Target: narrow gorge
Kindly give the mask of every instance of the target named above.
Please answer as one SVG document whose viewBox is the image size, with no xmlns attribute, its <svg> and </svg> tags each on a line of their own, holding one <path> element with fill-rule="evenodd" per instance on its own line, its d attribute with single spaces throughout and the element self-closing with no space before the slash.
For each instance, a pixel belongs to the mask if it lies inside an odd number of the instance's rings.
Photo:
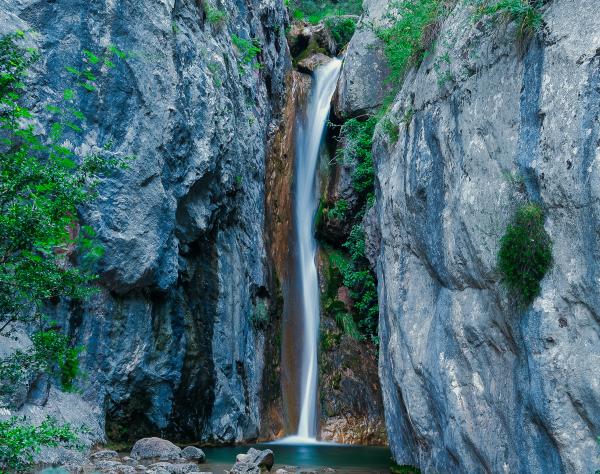
<svg viewBox="0 0 600 474">
<path fill-rule="evenodd" d="M 0 1 L 0 472 L 218 473 L 424 473 L 594 473 L 600 471 L 600 4 L 595 0 L 21 0 Z"/>
</svg>

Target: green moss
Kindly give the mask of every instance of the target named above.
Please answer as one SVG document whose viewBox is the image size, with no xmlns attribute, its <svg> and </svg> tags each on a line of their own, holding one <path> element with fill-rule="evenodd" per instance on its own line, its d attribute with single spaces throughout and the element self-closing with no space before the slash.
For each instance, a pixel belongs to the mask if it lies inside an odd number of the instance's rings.
<svg viewBox="0 0 600 474">
<path fill-rule="evenodd" d="M 318 53 L 322 54 L 327 55 L 328 53 L 324 48 L 320 46 L 314 37 L 312 37 L 309 42 L 308 46 L 297 56 L 293 60 L 293 66 L 296 67 L 299 62 L 313 55 Z"/>
<path fill-rule="evenodd" d="M 538 204 L 530 203 L 519 208 L 501 240 L 498 256 L 498 268 L 503 275 L 506 286 L 518 296 L 521 301 L 526 304 L 531 303 L 540 292 L 540 283 L 551 266 L 552 258 L 552 244 L 549 236 L 544 229 L 544 212 Z"/>
</svg>

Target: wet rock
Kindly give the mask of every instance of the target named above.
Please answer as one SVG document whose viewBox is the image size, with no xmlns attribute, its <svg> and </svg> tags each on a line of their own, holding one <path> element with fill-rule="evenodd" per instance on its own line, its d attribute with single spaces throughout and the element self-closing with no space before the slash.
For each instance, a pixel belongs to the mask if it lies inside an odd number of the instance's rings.
<svg viewBox="0 0 600 474">
<path fill-rule="evenodd" d="M 261 469 L 256 465 L 251 463 L 243 462 L 236 462 L 236 463 L 229 472 L 229 474 L 261 474 Z"/>
<path fill-rule="evenodd" d="M 118 453 L 116 451 L 110 450 L 101 450 L 95 452 L 90 455 L 90 459 L 94 462 L 102 460 L 111 460 L 118 459 L 119 457 Z"/>
<path fill-rule="evenodd" d="M 130 456 L 135 459 L 150 459 L 173 460 L 180 459 L 182 450 L 177 446 L 170 442 L 170 441 L 155 437 L 139 439 L 133 446 Z"/>
<path fill-rule="evenodd" d="M 333 58 L 321 53 L 317 53 L 301 60 L 297 64 L 297 68 L 300 72 L 307 73 L 311 73 L 317 68 L 323 65 L 328 63 Z"/>
<path fill-rule="evenodd" d="M 288 35 L 288 41 L 292 57 L 296 58 L 301 57 L 303 52 L 315 52 L 319 51 L 332 56 L 337 53 L 337 46 L 335 41 L 328 30 L 323 23 L 316 25 L 312 25 L 307 23 L 295 22 L 292 26 Z"/>
<path fill-rule="evenodd" d="M 110 460 L 99 460 L 94 463 L 94 467 L 102 472 L 110 472 L 115 471 L 122 468 L 129 467 L 125 465 L 118 461 Z"/>
<path fill-rule="evenodd" d="M 162 470 L 167 472 L 170 474 L 185 474 L 191 472 L 196 471 L 198 468 L 197 464 L 191 463 L 177 463 L 177 464 L 166 462 L 157 462 L 159 463 L 154 463 L 148 466 L 148 470 L 155 470 L 159 471 Z"/>
<path fill-rule="evenodd" d="M 269 449 L 263 450 L 258 450 L 254 448 L 250 448 L 246 456 L 247 461 L 258 466 L 262 468 L 271 469 L 274 463 L 274 455 L 273 451 Z"/>
<path fill-rule="evenodd" d="M 246 454 L 238 454 L 236 457 L 236 462 L 229 474 L 253 474 L 262 472 L 266 470 L 270 471 L 274 463 L 274 456 L 272 450 L 269 449 L 265 450 L 258 450 L 254 448 L 250 448 Z"/>
<path fill-rule="evenodd" d="M 201 449 L 194 446 L 187 446 L 181 451 L 181 455 L 184 459 L 202 462 L 205 460 L 205 453 Z"/>
</svg>

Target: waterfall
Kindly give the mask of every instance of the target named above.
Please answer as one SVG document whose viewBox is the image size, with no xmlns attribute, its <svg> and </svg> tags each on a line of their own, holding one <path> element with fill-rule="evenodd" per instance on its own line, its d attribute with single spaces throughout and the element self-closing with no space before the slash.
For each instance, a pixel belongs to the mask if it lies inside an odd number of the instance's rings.
<svg viewBox="0 0 600 474">
<path fill-rule="evenodd" d="M 318 276 L 315 260 L 317 247 L 314 235 L 314 218 L 318 205 L 318 194 L 316 176 L 319 153 L 329 112 L 331 99 L 334 93 L 342 61 L 333 59 L 314 71 L 311 90 L 304 120 L 297 122 L 296 139 L 296 153 L 294 197 L 294 239 L 300 296 L 299 301 L 302 319 L 303 341 L 300 364 L 301 376 L 300 413 L 297 435 L 293 437 L 296 441 L 315 442 L 317 433 L 317 394 L 318 368 L 317 364 L 320 314 Z"/>
</svg>

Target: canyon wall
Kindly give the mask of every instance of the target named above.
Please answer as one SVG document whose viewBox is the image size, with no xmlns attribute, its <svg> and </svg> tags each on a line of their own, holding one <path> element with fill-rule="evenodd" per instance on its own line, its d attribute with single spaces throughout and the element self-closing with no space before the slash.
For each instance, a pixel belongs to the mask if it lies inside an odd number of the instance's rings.
<svg viewBox="0 0 600 474">
<path fill-rule="evenodd" d="M 591 473 L 600 465 L 597 437 L 600 432 L 600 170 L 600 33 L 595 0 L 555 0 L 544 3 L 542 29 L 531 38 L 519 38 L 516 24 L 503 17 L 474 19 L 474 9 L 465 2 L 458 2 L 438 25 L 434 51 L 417 67 L 408 71 L 386 117 L 398 126 L 398 140 L 378 127 L 374 142 L 377 197 L 375 209 L 365 220 L 371 256 L 378 272 L 381 341 L 379 365 L 390 445 L 397 463 L 418 465 L 423 472 Z M 527 201 L 539 201 L 546 213 L 545 227 L 553 242 L 553 266 L 541 283 L 541 294 L 528 308 L 521 308 L 502 283 L 496 264 L 500 240 L 517 207 Z M 340 83 L 367 91 L 373 84 L 372 76 L 353 73 L 346 62 Z M 347 56 L 357 63 L 356 51 L 371 65 L 369 46 L 352 44 Z M 351 107 L 346 103 L 336 108 L 347 114 Z M 357 113 L 367 107 L 358 102 Z"/>
<path fill-rule="evenodd" d="M 216 442 L 231 442 L 257 438 L 259 434 L 265 347 L 274 342 L 265 337 L 275 297 L 270 284 L 265 241 L 265 161 L 267 145 L 283 105 L 285 77 L 291 67 L 284 30 L 288 18 L 282 1 L 250 0 L 216 2 L 193 0 L 131 0 L 90 2 L 86 0 L 0 0 L 1 33 L 23 29 L 42 54 L 32 77 L 31 101 L 42 115 L 47 101 L 58 99 L 70 82 L 65 66 L 82 67 L 82 50 L 99 52 L 113 45 L 126 54 L 98 82 L 98 95 L 77 105 L 90 118 L 82 135 L 67 136 L 82 154 L 93 152 L 110 143 L 110 153 L 119 156 L 134 155 L 129 167 L 101 183 L 97 202 L 81 211 L 84 220 L 95 227 L 106 252 L 98 265 L 101 291 L 87 303 L 63 302 L 51 314 L 86 349 L 81 361 L 86 374 L 81 394 L 62 395 L 53 389 L 36 399 L 29 393 L 20 413 L 49 412 L 73 422 L 94 418 L 92 439 L 102 439 L 104 427 L 111 439 L 124 441 L 151 434 Z M 261 47 L 256 57 L 246 61 L 244 46 L 233 46 L 234 35 Z"/>
</svg>

